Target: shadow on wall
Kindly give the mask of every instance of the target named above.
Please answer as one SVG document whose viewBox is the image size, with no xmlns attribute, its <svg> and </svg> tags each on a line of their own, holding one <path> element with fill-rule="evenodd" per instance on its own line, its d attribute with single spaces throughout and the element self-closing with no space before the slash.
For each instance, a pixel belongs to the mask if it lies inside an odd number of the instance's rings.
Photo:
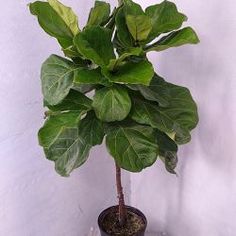
<svg viewBox="0 0 236 236">
<path fill-rule="evenodd" d="M 177 180 L 170 180 L 171 177 L 167 177 L 162 174 L 158 177 L 163 180 L 161 193 L 164 198 L 165 209 L 163 213 L 164 219 L 160 221 L 161 227 L 168 230 L 171 235 L 181 235 L 177 233 L 183 232 L 187 235 L 200 235 L 199 223 L 201 219 L 199 213 L 202 208 L 194 210 L 198 204 L 194 205 L 194 197 L 207 187 L 204 183 L 204 178 L 209 181 L 210 175 L 214 171 L 216 179 L 215 185 L 222 174 L 229 177 L 232 170 L 230 171 L 233 165 L 233 158 L 230 154 L 230 137 L 223 136 L 225 127 L 219 123 L 219 119 L 223 122 L 228 122 L 233 125 L 233 119 L 229 104 L 231 104 L 233 94 L 230 81 L 230 72 L 222 70 L 222 67 L 227 68 L 226 63 L 222 58 L 214 45 L 215 42 L 208 42 L 202 41 L 200 45 L 196 47 L 186 46 L 181 49 L 171 49 L 164 53 L 158 54 L 158 61 L 156 56 L 151 54 L 151 61 L 157 61 L 157 66 L 156 71 L 168 81 L 177 84 L 188 87 L 197 103 L 199 110 L 200 121 L 198 127 L 192 133 L 192 143 L 181 147 L 179 154 L 180 159 L 178 169 L 179 175 Z M 156 217 L 152 217 L 150 226 L 154 231 L 156 227 Z M 210 201 L 208 208 L 213 207 Z M 224 158 L 222 158 L 222 153 L 224 153 Z M 225 111 L 223 116 L 222 111 Z M 199 219 L 199 222 L 195 223 Z"/>
<path fill-rule="evenodd" d="M 203 159 L 211 165 L 216 165 L 216 168 L 221 167 L 223 159 L 219 159 L 215 153 L 214 147 L 222 148 L 225 141 L 222 136 L 217 134 L 222 134 L 222 127 L 224 126 L 219 127 L 219 119 L 222 115 L 222 111 L 226 110 L 225 118 L 230 121 L 233 117 L 228 114 L 226 109 L 224 109 L 227 103 L 231 103 L 230 93 L 232 84 L 229 80 L 230 74 L 222 70 L 222 67 L 226 66 L 225 63 L 220 55 L 219 51 L 215 50 L 216 46 L 209 47 L 209 44 L 214 45 L 215 42 L 207 42 L 202 40 L 200 44 L 196 47 L 192 46 L 181 47 L 181 53 L 178 48 L 170 50 L 160 55 L 158 62 L 157 71 L 166 78 L 167 81 L 188 87 L 197 103 L 198 107 L 200 120 L 198 126 L 194 132 L 194 137 L 192 140 L 194 146 L 198 140 L 199 147 L 208 157 Z M 211 141 L 211 145 L 209 147 L 209 140 Z"/>
<path fill-rule="evenodd" d="M 228 135 L 223 136 L 225 127 L 218 124 L 226 122 L 229 124 L 229 129 L 233 130 L 232 123 L 233 125 L 232 107 L 231 105 L 233 100 L 232 79 L 232 71 L 230 71 L 229 64 L 225 61 L 217 47 L 217 42 L 213 41 L 212 42 L 202 40 L 200 44 L 196 47 L 188 46 L 181 48 L 181 53 L 179 53 L 178 49 L 170 49 L 165 56 L 163 52 L 159 65 L 159 68 L 170 82 L 176 83 L 188 87 L 197 103 L 198 104 L 200 121 L 197 128 L 194 132 L 195 135 L 192 140 L 194 147 L 197 141 L 200 149 L 200 152 L 205 154 L 203 158 L 205 162 L 216 169 L 225 171 L 233 161 L 230 151 L 227 156 L 227 150 L 230 150 L 231 143 L 231 139 Z M 221 158 L 218 153 L 224 153 L 226 158 Z M 215 148 L 217 147 L 218 152 L 216 153 Z M 200 39 L 205 37 L 200 35 Z M 229 68 L 226 70 L 222 68 Z"/>
</svg>

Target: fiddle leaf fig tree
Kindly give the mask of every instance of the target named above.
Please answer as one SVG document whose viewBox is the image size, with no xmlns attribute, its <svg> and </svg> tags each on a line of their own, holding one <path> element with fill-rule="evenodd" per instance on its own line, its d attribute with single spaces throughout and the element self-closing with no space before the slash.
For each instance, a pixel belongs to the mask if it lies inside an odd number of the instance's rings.
<svg viewBox="0 0 236 236">
<path fill-rule="evenodd" d="M 196 127 L 198 120 L 197 107 L 188 89 L 168 82 L 155 71 L 147 56 L 152 50 L 157 52 L 188 44 L 197 44 L 199 40 L 197 35 L 191 27 L 182 27 L 187 18 L 183 13 L 178 11 L 174 3 L 165 0 L 161 3 L 150 6 L 144 10 L 141 6 L 131 0 L 119 1 L 118 7 L 111 11 L 109 3 L 97 0 L 90 12 L 87 23 L 84 27 L 79 27 L 78 18 L 71 8 L 64 5 L 57 0 L 48 0 L 47 2 L 39 1 L 29 4 L 30 12 L 36 16 L 39 23 L 43 30 L 58 41 L 64 56 L 52 55 L 43 63 L 41 71 L 41 81 L 45 107 L 47 107 L 45 124 L 39 131 L 39 143 L 43 148 L 48 159 L 55 162 L 56 171 L 63 176 L 69 176 L 72 171 L 85 163 L 89 156 L 89 152 L 93 146 L 102 144 L 104 138 L 108 151 L 114 159 L 117 167 L 132 172 L 139 172 L 155 163 L 158 158 L 164 162 L 167 171 L 174 174 L 177 163 L 177 157 L 178 145 L 185 144 L 191 140 L 190 131 Z"/>
</svg>

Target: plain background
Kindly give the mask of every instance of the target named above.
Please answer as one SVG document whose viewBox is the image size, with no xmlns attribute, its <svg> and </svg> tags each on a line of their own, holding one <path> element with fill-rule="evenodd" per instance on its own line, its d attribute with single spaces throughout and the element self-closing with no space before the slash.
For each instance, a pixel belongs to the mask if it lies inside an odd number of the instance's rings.
<svg viewBox="0 0 236 236">
<path fill-rule="evenodd" d="M 189 18 L 188 24 L 195 28 L 201 40 L 199 46 L 186 46 L 159 53 L 150 53 L 150 60 L 154 63 L 156 71 L 168 81 L 189 87 L 199 107 L 200 121 L 198 128 L 193 132 L 191 143 L 180 148 L 179 156 L 178 177 L 168 174 L 160 161 L 140 174 L 132 174 L 124 173 L 124 184 L 128 203 L 141 209 L 149 219 L 148 232 L 162 231 L 171 236 L 234 236 L 236 231 L 236 159 L 235 154 L 236 128 L 235 124 L 236 110 L 236 20 L 235 12 L 236 6 L 235 0 L 207 0 L 174 0 L 178 6 Z M 37 142 L 37 131 L 43 123 L 43 110 L 39 76 L 41 63 L 52 53 L 62 54 L 55 40 L 47 36 L 39 27 L 35 18 L 30 15 L 26 6 L 27 0 L 10 0 L 1 5 L 0 22 L 1 35 L 0 40 L 0 76 L 1 80 L 0 93 L 0 109 L 1 113 L 0 132 L 0 236 L 85 236 L 91 226 L 96 226 L 96 218 L 100 211 L 116 202 L 114 175 L 114 165 L 104 147 L 95 147 L 87 163 L 68 178 L 62 178 L 55 173 L 53 164 L 45 159 L 42 151 Z M 63 3 L 72 6 L 78 14 L 81 27 L 86 21 L 88 12 L 94 0 L 64 0 Z M 161 1 L 142 1 L 138 1 L 144 7 Z M 114 4 L 116 1 L 107 1 Z"/>
</svg>

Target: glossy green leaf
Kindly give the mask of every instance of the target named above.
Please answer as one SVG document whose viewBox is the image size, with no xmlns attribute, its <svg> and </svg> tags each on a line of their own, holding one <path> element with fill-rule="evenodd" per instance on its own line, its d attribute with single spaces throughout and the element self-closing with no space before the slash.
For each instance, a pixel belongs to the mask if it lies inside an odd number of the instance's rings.
<svg viewBox="0 0 236 236">
<path fill-rule="evenodd" d="M 122 86 L 115 85 L 111 87 L 107 87 L 100 89 L 96 90 L 93 100 L 93 104 L 92 104 L 97 117 L 101 120 L 106 122 L 119 121 L 124 120 L 128 115 L 130 111 L 131 107 L 131 102 L 130 98 L 126 89 L 121 87 Z"/>
<path fill-rule="evenodd" d="M 50 116 L 46 121 L 44 125 L 39 131 L 39 143 L 42 147 L 46 148 L 50 148 L 50 147 L 54 142 L 58 135 L 63 129 L 63 127 L 73 127 L 78 123 L 83 112 L 82 111 L 80 112 L 70 112 L 62 113 L 58 115 L 54 116 Z"/>
<path fill-rule="evenodd" d="M 75 71 L 78 70 L 77 66 L 72 62 L 61 57 L 54 55 L 52 55 L 43 63 L 41 71 L 41 77 L 42 89 L 44 97 L 45 100 L 51 105 L 55 105 L 61 102 L 68 94 L 73 85 L 74 75 Z"/>
<path fill-rule="evenodd" d="M 102 78 L 103 77 L 101 73 L 101 69 L 100 68 L 94 69 L 91 70 L 86 68 L 83 68 L 77 71 L 75 76 L 74 83 L 79 84 L 99 84 L 101 82 Z"/>
<path fill-rule="evenodd" d="M 145 14 L 140 5 L 130 0 L 126 1 L 124 1 L 124 12 L 127 26 L 130 33 L 136 42 L 141 42 L 147 39 L 147 38 L 149 34 L 152 29 L 151 19 L 146 15 Z"/>
<path fill-rule="evenodd" d="M 177 155 L 178 147 L 174 141 L 164 133 L 157 130 L 156 131 L 156 138 L 159 149 L 159 156 L 164 163 L 167 171 L 173 174 L 176 174 L 175 169 L 177 165 L 178 159 Z"/>
<path fill-rule="evenodd" d="M 96 85 L 92 84 L 80 84 L 74 83 L 72 89 L 74 90 L 82 93 L 85 94 L 92 91 L 96 88 Z"/>
<path fill-rule="evenodd" d="M 50 105 L 45 102 L 45 105 L 52 111 L 73 112 L 80 112 L 84 111 L 86 112 L 92 109 L 92 100 L 83 94 L 74 90 L 70 90 L 69 94 L 67 96 L 62 102 L 57 105 L 53 106 Z"/>
<path fill-rule="evenodd" d="M 73 129 L 67 131 L 69 132 L 65 132 L 61 137 L 62 140 L 68 138 L 68 140 L 72 143 L 70 143 L 65 140 L 65 144 L 63 143 L 59 145 L 58 149 L 64 149 L 64 153 L 56 160 L 55 164 L 55 168 L 56 170 L 61 176 L 68 177 L 73 170 L 78 168 L 84 164 L 87 160 L 89 156 L 89 152 L 91 148 L 91 146 L 83 141 L 77 134 L 78 131 L 76 127 Z"/>
<path fill-rule="evenodd" d="M 91 10 L 89 16 L 88 23 L 87 21 L 87 26 L 103 25 L 104 23 L 108 21 L 110 13 L 110 5 L 108 3 L 101 1 L 95 1 L 95 5 Z"/>
<path fill-rule="evenodd" d="M 133 104 L 132 109 L 130 114 L 132 119 L 141 124 L 149 125 L 160 130 L 164 132 L 170 132 L 168 133 L 174 132 L 173 129 L 173 125 L 174 121 L 171 118 L 167 117 L 160 112 L 160 107 L 156 104 L 150 102 L 141 98 L 133 98 Z"/>
<path fill-rule="evenodd" d="M 139 85 L 128 85 L 129 88 L 133 90 L 138 91 L 143 95 L 143 97 L 147 99 L 147 100 L 154 101 L 158 102 L 160 106 L 165 107 L 169 105 L 169 102 L 171 98 L 169 93 L 169 89 L 167 88 L 166 83 L 161 77 L 155 74 L 150 83 L 149 86 Z"/>
<path fill-rule="evenodd" d="M 148 7 L 145 12 L 150 17 L 152 25 L 152 30 L 149 36 L 149 41 L 153 40 L 155 38 L 162 33 L 164 33 L 172 31 L 178 29 L 182 26 L 183 22 L 187 20 L 187 17 L 183 14 L 179 12 L 178 12 L 177 8 L 175 4 L 169 1 L 163 1 L 162 3 L 151 6 Z"/>
<path fill-rule="evenodd" d="M 119 9 L 116 15 L 115 22 L 116 22 L 117 34 L 115 38 L 117 38 L 117 41 L 123 46 L 127 48 L 132 47 L 135 45 L 134 40 L 131 34 L 130 33 L 126 23 L 125 12 L 124 14 L 124 9 L 123 7 Z"/>
<path fill-rule="evenodd" d="M 177 145 L 169 136 L 162 132 L 158 130 L 155 130 L 155 134 L 157 142 L 159 149 L 159 155 L 165 156 L 165 153 L 169 151 L 177 153 L 178 149 L 178 147 Z"/>
<path fill-rule="evenodd" d="M 126 18 L 127 25 L 130 32 L 136 42 L 141 42 L 146 40 L 152 28 L 151 22 L 150 18 L 144 15 L 132 16 L 134 15 L 127 15 Z"/>
<path fill-rule="evenodd" d="M 195 44 L 199 43 L 199 40 L 197 35 L 194 30 L 190 27 L 186 27 L 178 31 L 173 32 L 162 38 L 157 42 L 147 48 L 147 51 L 160 51 L 165 50 L 172 47 L 178 47 L 187 44 Z"/>
<path fill-rule="evenodd" d="M 110 71 L 103 69 L 102 71 L 105 76 L 111 81 L 116 83 L 127 84 L 140 84 L 149 85 L 150 82 L 154 74 L 154 70 L 151 63 L 145 60 L 146 61 L 141 61 L 137 63 L 132 62 L 128 62 L 118 67 L 117 67 L 115 71 Z"/>
<path fill-rule="evenodd" d="M 145 14 L 142 8 L 139 4 L 134 2 L 135 1 L 129 0 L 123 0 L 124 10 L 126 16 L 129 15 L 137 16 L 140 15 L 145 15 Z"/>
<path fill-rule="evenodd" d="M 29 4 L 30 10 L 32 14 L 37 16 L 39 24 L 44 30 L 46 32 L 50 35 L 58 39 L 58 40 L 60 44 L 63 48 L 66 48 L 72 45 L 73 45 L 73 38 L 75 34 L 79 31 L 77 22 L 77 18 L 70 8 L 68 8 L 56 1 L 51 0 L 50 3 L 46 2 L 37 1 L 33 3 Z"/>
<path fill-rule="evenodd" d="M 111 42 L 112 33 L 109 29 L 103 28 L 99 26 L 94 26 L 92 27 L 86 28 L 85 30 L 80 33 L 74 38 L 74 42 L 78 50 L 85 58 L 90 60 L 94 62 L 95 64 L 103 66 L 108 65 L 111 59 L 115 58 L 115 55 L 113 50 L 113 46 Z"/>
<path fill-rule="evenodd" d="M 81 68 L 80 70 L 76 71 L 74 82 L 74 84 L 97 84 L 108 85 L 112 84 L 101 74 L 101 69 L 99 68 L 90 70 L 90 69 Z"/>
<path fill-rule="evenodd" d="M 65 23 L 71 31 L 73 35 L 76 35 L 78 33 L 79 33 L 78 19 L 76 15 L 71 8 L 64 5 L 57 0 L 48 0 L 48 1 L 50 5 L 57 13 Z"/>
<path fill-rule="evenodd" d="M 115 127 L 112 131 L 109 132 L 106 138 L 106 145 L 109 152 L 114 158 L 120 167 L 129 171 L 134 172 L 140 172 L 145 168 L 150 166 L 156 161 L 158 153 L 158 147 L 156 143 L 155 136 L 152 128 L 145 126 L 138 125 L 134 126 L 125 126 L 127 127 L 119 126 Z"/>
<path fill-rule="evenodd" d="M 108 67 L 109 70 L 112 71 L 116 69 L 118 67 L 122 65 L 123 62 L 124 64 L 124 60 L 131 56 L 139 56 L 143 51 L 141 47 L 137 47 L 133 48 L 128 48 L 124 53 L 120 55 L 118 59 L 112 59 L 109 64 Z"/>
<path fill-rule="evenodd" d="M 62 50 L 65 56 L 73 59 L 74 58 L 81 57 L 81 55 L 78 51 L 76 47 L 73 45 L 72 45 L 68 47 L 63 49 Z"/>
<path fill-rule="evenodd" d="M 186 143 L 190 140 L 190 136 L 189 131 L 193 129 L 197 125 L 198 121 L 198 117 L 197 108 L 195 103 L 188 89 L 183 87 L 177 86 L 163 81 L 163 87 L 165 85 L 170 97 L 169 104 L 167 107 L 161 107 L 156 103 L 146 100 L 142 98 L 133 98 L 133 108 L 131 114 L 132 119 L 139 123 L 149 125 L 162 131 L 171 134 L 175 133 L 175 141 L 180 144 Z"/>
<path fill-rule="evenodd" d="M 140 5 L 130 0 L 124 0 L 123 2 L 123 6 L 118 14 L 117 19 L 118 21 L 116 22 L 118 26 L 117 28 L 118 34 L 118 38 L 120 39 L 124 39 L 124 42 L 128 42 L 127 46 L 134 46 L 138 43 L 138 39 L 142 40 L 143 37 L 144 39 L 149 32 L 147 32 L 151 22 L 149 21 L 148 20 L 148 16 L 146 16 Z M 129 39 L 130 35 L 134 39 Z M 121 31 L 119 33 L 119 29 L 120 27 Z M 123 40 L 120 41 L 123 43 Z"/>
<path fill-rule="evenodd" d="M 98 145 L 102 143 L 104 135 L 104 131 L 103 122 L 100 121 L 93 112 L 89 112 L 83 120 L 82 119 L 79 125 L 79 133 L 80 137 L 82 137 L 84 141 L 92 146 Z"/>
<path fill-rule="evenodd" d="M 183 144 L 187 143 L 191 141 L 191 135 L 189 131 L 190 130 L 184 127 L 179 124 L 176 123 L 174 126 L 174 132 L 172 133 L 167 133 L 169 137 L 173 138 L 177 144 Z"/>
<path fill-rule="evenodd" d="M 71 172 L 71 171 L 80 166 L 87 160 L 89 152 L 91 146 L 87 143 L 79 136 L 78 131 L 78 125 L 82 112 L 67 112 L 54 116 L 50 116 L 46 121 L 43 127 L 39 131 L 39 141 L 40 145 L 44 147 L 45 153 L 47 158 L 55 162 L 55 166 L 56 170 L 60 175 L 64 176 L 68 176 Z"/>
</svg>

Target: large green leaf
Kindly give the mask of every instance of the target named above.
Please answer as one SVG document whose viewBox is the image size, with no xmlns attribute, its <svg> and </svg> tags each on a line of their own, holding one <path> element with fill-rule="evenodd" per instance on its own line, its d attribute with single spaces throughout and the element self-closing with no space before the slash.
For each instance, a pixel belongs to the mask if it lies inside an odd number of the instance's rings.
<svg viewBox="0 0 236 236">
<path fill-rule="evenodd" d="M 142 98 L 139 98 L 135 97 L 137 98 L 132 98 L 133 102 L 132 110 L 131 111 L 130 115 L 132 119 L 141 124 L 149 125 L 153 127 L 153 128 L 157 128 L 162 131 L 170 133 L 174 132 L 173 128 L 174 122 L 174 120 L 166 116 L 160 112 L 160 107 L 156 104 L 150 102 Z"/>
<path fill-rule="evenodd" d="M 170 96 L 168 87 L 166 86 L 166 82 L 161 77 L 156 74 L 155 74 L 149 86 L 139 85 L 128 85 L 129 88 L 136 91 L 139 91 L 147 100 L 154 101 L 158 102 L 160 106 L 165 107 L 169 105 L 169 102 L 171 98 Z"/>
<path fill-rule="evenodd" d="M 136 42 L 141 42 L 146 40 L 152 28 L 151 21 L 149 17 L 144 15 L 133 16 L 131 15 L 127 15 L 126 18 L 127 25 L 130 32 Z"/>
<path fill-rule="evenodd" d="M 171 32 L 169 31 L 175 30 L 181 27 L 183 23 L 183 22 L 187 20 L 187 17 L 183 14 L 179 12 L 178 11 L 175 4 L 171 2 L 167 1 L 163 1 L 162 3 L 151 6 L 148 7 L 145 12 L 150 17 L 152 24 L 152 30 L 149 36 L 149 41 L 153 40 L 157 36 L 162 33 Z"/>
<path fill-rule="evenodd" d="M 55 165 L 56 171 L 62 176 L 68 177 L 71 172 L 82 165 L 86 162 L 89 156 L 89 152 L 91 148 L 92 147 L 79 137 L 77 133 L 78 132 L 77 128 L 73 128 L 75 129 L 70 129 L 61 136 L 60 137 L 63 142 L 64 139 L 64 143 L 61 144 L 60 140 L 56 146 L 56 150 L 58 147 L 58 149 L 63 151 L 64 149 L 64 153 L 56 160 Z"/>
<path fill-rule="evenodd" d="M 55 162 L 56 171 L 63 176 L 67 176 L 76 168 L 80 166 L 87 160 L 91 146 L 87 143 L 79 136 L 78 129 L 78 125 L 82 112 L 67 112 L 54 116 L 50 116 L 46 121 L 43 127 L 39 131 L 39 141 L 40 145 L 44 147 L 45 153 L 47 158 Z"/>
<path fill-rule="evenodd" d="M 109 152 L 114 158 L 120 167 L 129 171 L 134 172 L 139 172 L 145 168 L 150 166 L 156 161 L 158 153 L 158 147 L 156 143 L 155 136 L 152 128 L 150 127 L 138 125 L 132 126 L 118 126 L 113 128 L 108 134 L 106 138 L 106 145 Z"/>
<path fill-rule="evenodd" d="M 112 71 L 116 70 L 117 67 L 121 66 L 128 57 L 133 56 L 139 56 L 143 51 L 141 47 L 133 47 L 135 48 L 130 48 L 126 49 L 124 53 L 119 56 L 120 57 L 116 59 L 112 59 L 109 64 L 108 67 L 109 70 Z"/>
<path fill-rule="evenodd" d="M 151 125 L 152 127 L 157 128 L 162 131 L 169 134 L 175 134 L 175 141 L 180 144 L 187 143 L 190 139 L 190 135 L 189 131 L 193 129 L 198 123 L 198 118 L 197 107 L 188 89 L 183 87 L 177 86 L 163 81 L 163 87 L 165 86 L 169 94 L 169 105 L 165 107 L 161 107 L 156 103 L 140 98 L 136 97 L 132 98 L 133 102 L 133 108 L 131 112 L 131 117 L 137 122 L 143 124 Z"/>
<path fill-rule="evenodd" d="M 113 46 L 111 40 L 112 34 L 111 30 L 98 26 L 94 26 L 92 27 L 86 28 L 85 30 L 80 33 L 74 38 L 74 42 L 76 46 L 79 51 L 85 58 L 90 60 L 94 62 L 95 64 L 103 66 L 109 64 L 110 60 L 116 57 L 113 50 Z"/>
<path fill-rule="evenodd" d="M 81 59 L 81 54 L 78 52 L 77 48 L 73 45 L 72 45 L 68 47 L 63 49 L 62 50 L 65 56 L 73 59 L 78 58 L 81 60 L 79 61 L 83 61 Z"/>
<path fill-rule="evenodd" d="M 102 122 L 95 116 L 94 112 L 90 111 L 92 112 L 87 113 L 86 117 L 82 120 L 81 121 L 79 125 L 79 134 L 83 139 L 84 141 L 92 146 L 98 145 L 102 143 L 104 135 L 104 131 L 103 122 Z"/>
<path fill-rule="evenodd" d="M 44 125 L 39 131 L 39 143 L 42 147 L 46 148 L 50 148 L 59 134 L 61 133 L 64 127 L 73 127 L 78 124 L 78 123 L 83 112 L 81 111 L 77 112 L 69 112 L 61 113 L 57 115 L 53 116 L 50 116 L 46 121 Z"/>
<path fill-rule="evenodd" d="M 101 1 L 95 1 L 95 5 L 91 10 L 89 16 L 88 23 L 87 21 L 87 26 L 98 25 L 102 25 L 106 22 L 108 21 L 110 13 L 110 5 L 108 3 Z"/>
<path fill-rule="evenodd" d="M 92 84 L 86 84 L 74 83 L 72 89 L 74 90 L 82 93 L 85 94 L 89 92 L 90 92 L 96 88 L 96 85 Z"/>
<path fill-rule="evenodd" d="M 152 29 L 151 19 L 144 13 L 140 5 L 130 0 L 126 1 L 124 1 L 124 10 L 126 21 L 126 22 L 128 29 L 135 41 L 136 42 L 141 42 L 147 39 L 147 38 L 149 34 Z"/>
<path fill-rule="evenodd" d="M 139 15 L 144 14 L 144 11 L 143 11 L 141 6 L 133 1 L 131 0 L 122 0 L 126 14 L 135 15 Z"/>
<path fill-rule="evenodd" d="M 68 94 L 73 85 L 74 75 L 75 71 L 78 69 L 76 65 L 70 61 L 63 58 L 55 55 L 52 55 L 43 63 L 41 71 L 41 77 L 42 89 L 44 97 L 45 100 L 51 105 L 55 105 L 61 102 Z"/>
<path fill-rule="evenodd" d="M 125 12 L 124 14 L 124 9 L 123 7 L 119 9 L 116 15 L 115 22 L 116 22 L 117 34 L 115 38 L 116 39 L 118 39 L 118 41 L 122 46 L 127 48 L 132 47 L 135 45 L 134 40 L 131 34 L 130 33 L 126 23 Z"/>
<path fill-rule="evenodd" d="M 45 105 L 52 111 L 69 112 L 67 111 L 74 112 L 78 112 L 83 111 L 87 112 L 87 111 L 91 110 L 92 106 L 92 100 L 83 94 L 77 91 L 73 90 L 71 90 L 67 96 L 62 102 L 57 105 L 52 106 L 50 105 L 45 101 Z"/>
<path fill-rule="evenodd" d="M 126 89 L 121 87 L 122 86 L 114 85 L 111 87 L 107 87 L 100 89 L 96 90 L 93 100 L 93 104 L 92 104 L 97 117 L 101 120 L 106 122 L 119 121 L 124 120 L 128 115 L 130 111 L 131 107 L 131 102 L 130 98 Z"/>
<path fill-rule="evenodd" d="M 175 123 L 174 128 L 174 132 L 172 133 L 167 133 L 169 137 L 170 137 L 178 144 L 183 144 L 187 143 L 191 141 L 191 133 L 190 135 L 189 129 L 188 129 L 184 127 L 179 124 Z"/>
<path fill-rule="evenodd" d="M 48 1 L 50 5 L 57 13 L 65 23 L 71 31 L 73 35 L 75 35 L 80 31 L 79 28 L 78 23 L 78 19 L 76 15 L 71 8 L 64 5 L 57 0 L 48 0 Z"/>
<path fill-rule="evenodd" d="M 197 35 L 194 30 L 190 27 L 187 27 L 180 30 L 173 32 L 162 38 L 157 42 L 152 45 L 148 46 L 147 51 L 160 51 L 165 50 L 172 47 L 178 47 L 187 44 L 195 44 L 199 43 L 199 39 Z"/>
<path fill-rule="evenodd" d="M 176 174 L 175 170 L 174 170 L 177 165 L 178 159 L 177 155 L 178 147 L 174 141 L 164 133 L 157 130 L 156 131 L 156 138 L 159 149 L 159 156 L 164 163 L 167 171 L 173 174 Z"/>
<path fill-rule="evenodd" d="M 75 85 L 84 84 L 97 84 L 108 85 L 112 84 L 101 74 L 101 68 L 91 69 L 93 70 L 86 68 L 81 68 L 80 70 L 76 71 L 74 82 Z"/>
<path fill-rule="evenodd" d="M 146 61 L 141 61 L 136 63 L 134 62 L 128 62 L 116 68 L 116 71 L 110 71 L 103 68 L 102 72 L 109 80 L 117 83 L 126 84 L 140 84 L 149 85 L 150 82 L 154 74 L 154 70 L 151 63 L 145 60 Z"/>
<path fill-rule="evenodd" d="M 50 0 L 50 4 L 47 2 L 36 1 L 36 2 L 29 4 L 30 10 L 32 14 L 37 16 L 40 25 L 44 30 L 46 32 L 50 35 L 58 39 L 59 42 L 63 48 L 66 48 L 72 45 L 73 45 L 73 38 L 74 36 L 79 30 L 76 16 L 71 9 L 63 5 L 57 1 L 55 0 Z"/>
</svg>

